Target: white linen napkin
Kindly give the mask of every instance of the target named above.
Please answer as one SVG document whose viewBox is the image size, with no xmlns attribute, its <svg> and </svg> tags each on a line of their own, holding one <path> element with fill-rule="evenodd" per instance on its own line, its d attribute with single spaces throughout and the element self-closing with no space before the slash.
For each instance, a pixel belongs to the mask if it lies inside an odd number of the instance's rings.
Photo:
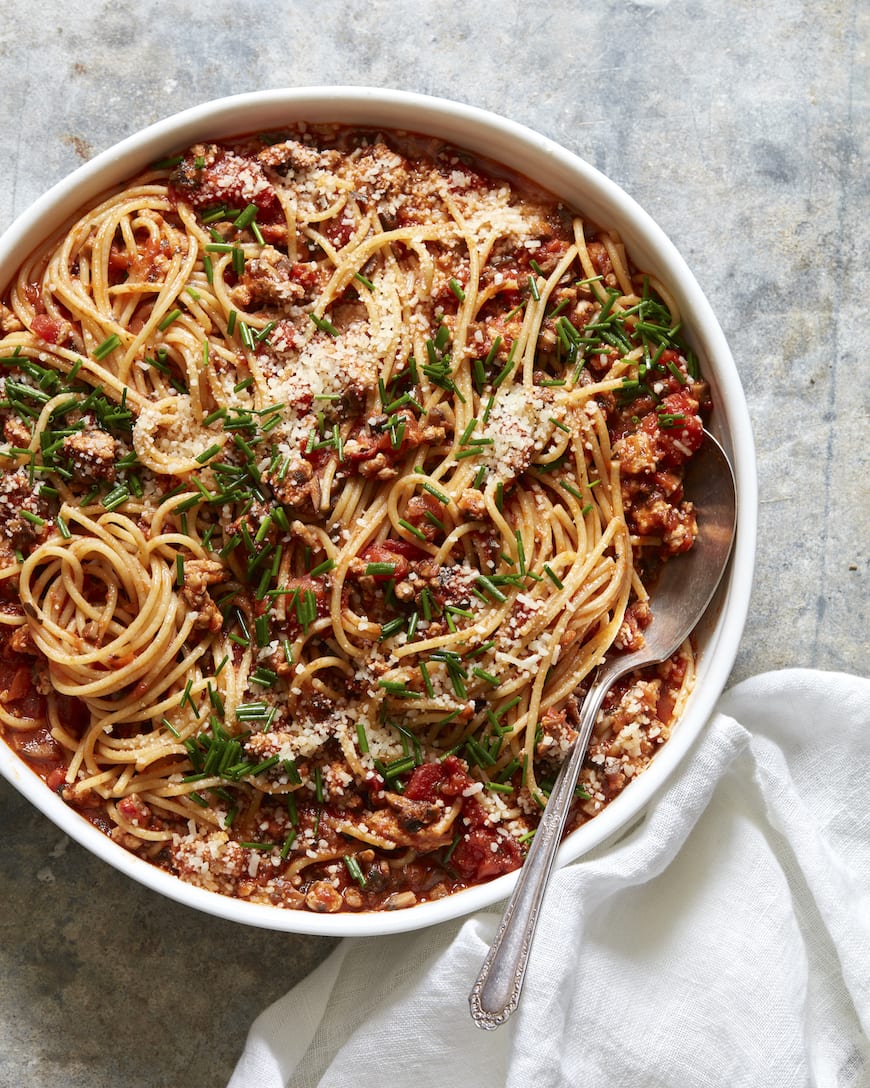
<svg viewBox="0 0 870 1088">
<path fill-rule="evenodd" d="M 450 1088 L 454 1086 L 533 1088 L 694 1088 L 860 1087 L 870 1083 L 870 681 L 843 674 L 789 670 L 757 676 L 726 693 L 702 738 L 640 824 L 615 847 L 597 852 L 555 873 L 547 894 L 520 1007 L 505 1027 L 484 1033 L 470 1021 L 466 999 L 501 915 L 501 907 L 421 932 L 382 938 L 345 939 L 319 968 L 256 1019 L 228 1088 Z"/>
</svg>

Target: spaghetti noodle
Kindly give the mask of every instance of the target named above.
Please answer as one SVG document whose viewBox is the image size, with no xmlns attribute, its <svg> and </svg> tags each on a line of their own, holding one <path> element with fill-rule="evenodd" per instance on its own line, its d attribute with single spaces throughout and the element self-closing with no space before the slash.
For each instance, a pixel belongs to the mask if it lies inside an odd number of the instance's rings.
<svg viewBox="0 0 870 1088">
<path fill-rule="evenodd" d="M 225 894 L 315 911 L 390 909 L 441 896 L 518 867 L 560 761 L 571 745 L 584 680 L 612 647 L 636 648 L 649 621 L 648 586 L 662 560 L 691 546 L 698 527 L 681 485 L 684 463 L 700 445 L 707 389 L 681 339 L 679 314 L 663 285 L 633 269 L 616 234 L 593 227 L 529 184 L 454 150 L 410 135 L 300 126 L 286 132 L 194 147 L 107 195 L 24 262 L 0 309 L 3 445 L 0 490 L 0 726 L 6 739 L 67 800 L 122 845 L 183 878 Z M 572 823 L 591 818 L 645 766 L 678 717 L 694 675 L 689 645 L 670 661 L 613 689 L 597 722 Z"/>
</svg>

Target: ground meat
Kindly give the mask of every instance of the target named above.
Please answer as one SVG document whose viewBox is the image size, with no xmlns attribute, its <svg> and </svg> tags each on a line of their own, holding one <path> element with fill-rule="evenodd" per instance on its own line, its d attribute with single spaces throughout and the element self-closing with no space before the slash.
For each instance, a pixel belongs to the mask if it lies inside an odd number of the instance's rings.
<svg viewBox="0 0 870 1088">
<path fill-rule="evenodd" d="M 549 758 L 558 763 L 562 762 L 577 737 L 577 732 L 567 721 L 568 713 L 566 709 L 556 710 L 551 706 L 543 715 L 540 724 L 540 738 L 537 743 L 536 754 L 539 758 Z"/>
<path fill-rule="evenodd" d="M 334 913 L 340 910 L 344 904 L 341 894 L 333 885 L 326 881 L 315 881 L 308 890 L 305 896 L 305 904 L 308 909 L 317 913 Z"/>
<path fill-rule="evenodd" d="M 617 648 L 630 652 L 634 652 L 642 648 L 645 642 L 642 632 L 652 622 L 652 612 L 647 602 L 635 601 L 627 609 L 621 626 L 614 643 Z"/>
<path fill-rule="evenodd" d="M 409 174 L 406 160 L 394 152 L 384 144 L 380 142 L 362 150 L 355 161 L 354 178 L 358 190 L 366 202 L 376 205 L 381 216 L 387 218 L 387 224 L 392 224 L 399 207 L 406 202 L 409 189 Z"/>
<path fill-rule="evenodd" d="M 0 302 L 0 333 L 5 335 L 23 330 L 24 326 L 13 310 L 4 304 Z"/>
<path fill-rule="evenodd" d="M 684 502 L 677 506 L 673 506 L 661 498 L 655 498 L 631 511 L 631 522 L 638 533 L 647 536 L 657 536 L 661 538 L 664 555 L 672 556 L 688 550 L 692 545 L 698 533 L 697 522 L 692 502 Z"/>
<path fill-rule="evenodd" d="M 152 814 L 149 806 L 144 802 L 138 794 L 132 793 L 120 799 L 117 804 L 118 812 L 133 824 L 144 828 L 149 826 Z"/>
<path fill-rule="evenodd" d="M 299 304 L 319 281 L 315 270 L 313 283 L 309 265 L 298 265 L 272 246 L 264 246 L 258 257 L 247 260 L 241 279 L 231 293 L 232 301 L 242 309 L 254 310 L 266 307 L 284 307 Z"/>
<path fill-rule="evenodd" d="M 235 894 L 238 880 L 248 871 L 247 851 L 224 832 L 214 832 L 206 837 L 190 836 L 177 840 L 169 849 L 176 871 L 187 882 L 226 894 Z"/>
<path fill-rule="evenodd" d="M 12 416 L 5 421 L 3 425 L 3 434 L 7 441 L 12 445 L 19 448 L 24 448 L 28 447 L 32 437 L 28 428 L 16 417 Z"/>
<path fill-rule="evenodd" d="M 657 467 L 656 456 L 656 445 L 653 436 L 645 432 L 639 431 L 627 435 L 615 442 L 613 446 L 613 454 L 615 459 L 619 460 L 621 472 L 630 475 L 636 475 L 655 472 Z"/>
<path fill-rule="evenodd" d="M 483 519 L 487 517 L 487 508 L 483 492 L 473 488 L 464 489 L 457 502 L 457 506 L 461 512 L 468 514 L 474 519 Z"/>
<path fill-rule="evenodd" d="M 273 144 L 259 152 L 257 158 L 261 164 L 274 168 L 280 173 L 286 174 L 289 169 L 303 174 L 316 169 L 331 170 L 341 158 L 339 152 L 329 149 L 322 151 L 295 140 L 287 140 Z"/>
<path fill-rule="evenodd" d="M 396 793 L 385 792 L 385 801 L 397 812 L 399 825 L 407 832 L 413 834 L 419 831 L 425 826 L 429 826 L 443 815 L 443 809 L 437 805 L 424 800 L 415 800 Z"/>
<path fill-rule="evenodd" d="M 606 248 L 602 243 L 595 241 L 587 242 L 587 250 L 596 273 L 603 277 L 603 283 L 609 287 L 617 287 L 617 281 L 609 254 Z"/>
<path fill-rule="evenodd" d="M 63 443 L 63 450 L 77 476 L 87 481 L 105 480 L 111 482 L 115 479 L 116 444 L 114 438 L 106 432 L 94 429 L 75 433 L 64 438 Z"/>
<path fill-rule="evenodd" d="M 320 484 L 313 465 L 301 457 L 296 457 L 291 460 L 288 468 L 280 473 L 266 474 L 265 479 L 271 488 L 277 500 L 285 505 L 301 511 L 308 505 L 314 510 L 318 509 L 321 499 Z"/>
<path fill-rule="evenodd" d="M 213 632 L 219 631 L 223 623 L 223 616 L 208 592 L 208 586 L 224 583 L 227 579 L 227 572 L 220 562 L 207 560 L 187 560 L 184 566 L 184 583 L 180 591 L 180 595 L 190 609 L 198 614 L 194 624 L 197 629 L 203 629 Z"/>
<path fill-rule="evenodd" d="M 26 625 L 22 625 L 14 630 L 9 640 L 9 646 L 14 652 L 27 655 L 36 656 L 37 652 L 30 627 Z"/>
<path fill-rule="evenodd" d="M 3 549 L 4 555 L 9 549 L 27 551 L 47 537 L 50 530 L 48 523 L 49 511 L 47 501 L 37 494 L 26 467 L 0 476 L 0 538 L 8 545 Z M 43 524 L 36 523 L 21 515 L 24 510 L 42 520 Z"/>
</svg>

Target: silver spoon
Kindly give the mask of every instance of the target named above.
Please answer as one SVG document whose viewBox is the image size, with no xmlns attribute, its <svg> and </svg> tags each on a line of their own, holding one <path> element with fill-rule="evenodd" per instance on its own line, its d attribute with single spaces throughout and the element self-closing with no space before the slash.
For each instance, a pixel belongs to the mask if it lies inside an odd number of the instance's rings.
<svg viewBox="0 0 870 1088">
<path fill-rule="evenodd" d="M 583 703 L 577 736 L 570 754 L 561 767 L 498 930 L 469 998 L 472 1018 L 479 1027 L 491 1030 L 506 1022 L 518 1005 L 542 899 L 562 836 L 591 733 L 605 695 L 616 680 L 632 670 L 664 661 L 673 654 L 697 625 L 715 593 L 728 562 L 736 524 L 736 492 L 733 474 L 726 455 L 708 432 L 698 454 L 690 461 L 684 484 L 686 496 L 693 501 L 698 515 L 699 534 L 691 550 L 665 564 L 654 590 L 653 621 L 644 633 L 645 645 L 635 653 L 606 656 L 597 671 Z"/>
</svg>

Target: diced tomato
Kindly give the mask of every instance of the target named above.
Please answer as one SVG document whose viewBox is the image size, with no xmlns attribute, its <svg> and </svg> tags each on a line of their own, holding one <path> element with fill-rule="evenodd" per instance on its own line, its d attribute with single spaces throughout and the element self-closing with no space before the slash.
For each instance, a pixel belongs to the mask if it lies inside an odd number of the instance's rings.
<svg viewBox="0 0 870 1088">
<path fill-rule="evenodd" d="M 426 558 L 426 553 L 408 542 L 397 540 L 389 540 L 368 545 L 360 554 L 359 558 L 367 564 L 391 564 L 395 567 L 391 574 L 377 575 L 373 576 L 379 580 L 386 580 L 392 578 L 399 582 L 406 577 L 410 569 L 410 562 Z"/>
<path fill-rule="evenodd" d="M 254 159 L 213 144 L 206 157 L 206 163 L 200 167 L 194 155 L 188 155 L 185 160 L 173 173 L 170 184 L 170 195 L 175 199 L 182 198 L 197 208 L 219 203 L 225 203 L 243 208 L 250 203 L 255 204 L 260 213 L 259 222 L 264 212 L 280 210 L 276 191 L 266 177 L 261 164 Z"/>
<path fill-rule="evenodd" d="M 647 413 L 641 420 L 639 428 L 656 438 L 656 461 L 660 468 L 671 468 L 686 462 L 700 447 L 703 440 L 703 424 L 697 415 L 698 404 L 688 392 L 682 391 L 665 397 L 656 412 Z"/>
<path fill-rule="evenodd" d="M 304 287 L 310 289 L 316 288 L 319 284 L 320 280 L 322 274 L 318 265 L 314 262 L 297 262 L 292 265 L 290 272 L 290 279 Z"/>
<path fill-rule="evenodd" d="M 456 756 L 449 756 L 441 762 L 424 764 L 414 769 L 403 794 L 410 800 L 436 801 L 439 797 L 449 801 L 460 796 L 474 782 L 467 773 L 465 766 Z"/>
<path fill-rule="evenodd" d="M 481 827 L 471 831 L 460 839 L 451 857 L 450 864 L 461 877 L 474 883 L 480 882 L 517 869 L 522 863 L 522 854 L 519 846 L 513 838 L 499 834 L 494 830 Z"/>
<path fill-rule="evenodd" d="M 6 701 L 11 702 L 17 701 L 23 698 L 31 689 L 32 685 L 30 668 L 26 666 L 22 666 L 16 669 L 11 683 L 5 693 Z"/>
<path fill-rule="evenodd" d="M 62 328 L 62 324 L 55 319 L 45 314 L 34 314 L 31 325 L 33 333 L 39 337 L 47 343 L 56 344 Z"/>
<path fill-rule="evenodd" d="M 328 239 L 336 248 L 340 249 L 346 246 L 352 237 L 354 229 L 354 224 L 343 219 L 330 219 L 323 227 L 324 234 Z"/>
</svg>

